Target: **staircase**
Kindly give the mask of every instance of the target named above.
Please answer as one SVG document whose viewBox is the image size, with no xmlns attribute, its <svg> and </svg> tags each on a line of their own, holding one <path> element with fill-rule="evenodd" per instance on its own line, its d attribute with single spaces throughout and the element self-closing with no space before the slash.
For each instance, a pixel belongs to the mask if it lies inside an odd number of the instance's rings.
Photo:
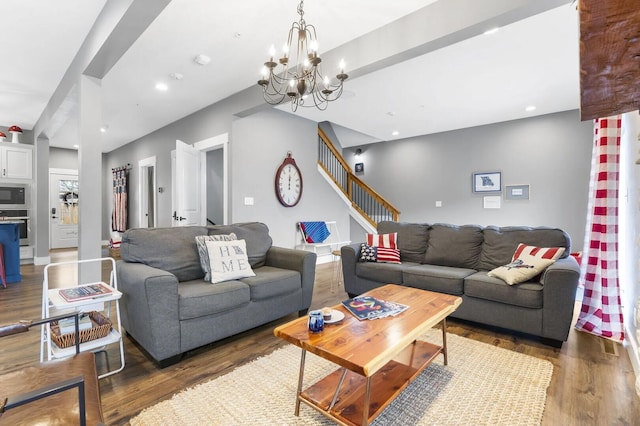
<svg viewBox="0 0 640 426">
<path fill-rule="evenodd" d="M 376 233 L 377 222 L 388 220 L 398 221 L 400 211 L 355 175 L 340 153 L 336 149 L 323 130 L 318 127 L 318 170 L 340 195 L 345 202 L 350 208 L 350 215 L 368 232 Z"/>
</svg>

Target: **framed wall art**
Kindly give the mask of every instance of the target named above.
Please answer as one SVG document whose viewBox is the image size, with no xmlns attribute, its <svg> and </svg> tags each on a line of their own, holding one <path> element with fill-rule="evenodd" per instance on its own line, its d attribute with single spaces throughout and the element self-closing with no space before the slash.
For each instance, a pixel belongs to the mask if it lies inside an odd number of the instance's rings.
<svg viewBox="0 0 640 426">
<path fill-rule="evenodd" d="M 501 192 L 502 188 L 501 181 L 501 172 L 477 172 L 472 174 L 472 189 L 474 193 L 495 192 Z"/>
<path fill-rule="evenodd" d="M 529 185 L 505 185 L 505 200 L 528 200 L 530 191 L 529 189 Z"/>
</svg>

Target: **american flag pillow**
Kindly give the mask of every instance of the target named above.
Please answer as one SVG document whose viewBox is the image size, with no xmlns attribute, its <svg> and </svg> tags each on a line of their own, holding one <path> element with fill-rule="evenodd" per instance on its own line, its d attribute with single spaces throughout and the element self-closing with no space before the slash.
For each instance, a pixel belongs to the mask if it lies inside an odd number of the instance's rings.
<svg viewBox="0 0 640 426">
<path fill-rule="evenodd" d="M 401 263 L 400 256 L 400 251 L 397 249 L 382 247 L 376 247 L 377 255 L 377 262 L 386 263 Z"/>
<path fill-rule="evenodd" d="M 374 247 L 380 247 L 392 249 L 397 249 L 397 233 L 379 234 L 375 234 L 367 233 L 367 245 Z"/>
<path fill-rule="evenodd" d="M 512 258 L 512 262 L 525 256 L 532 256 L 537 258 L 542 259 L 556 260 L 561 257 L 565 250 L 565 247 L 548 247 L 542 248 L 534 246 L 531 246 L 520 243 L 517 248 Z"/>
<path fill-rule="evenodd" d="M 371 246 L 365 243 L 361 243 L 360 251 L 360 255 L 359 262 L 369 262 L 392 263 L 401 263 L 400 258 L 400 251 L 396 249 L 392 249 L 388 248 Z"/>
</svg>

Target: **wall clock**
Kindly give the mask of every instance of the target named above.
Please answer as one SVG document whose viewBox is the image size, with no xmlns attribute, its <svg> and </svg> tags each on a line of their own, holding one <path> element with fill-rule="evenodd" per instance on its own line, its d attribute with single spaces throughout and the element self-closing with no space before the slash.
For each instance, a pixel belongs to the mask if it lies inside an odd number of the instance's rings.
<svg viewBox="0 0 640 426">
<path fill-rule="evenodd" d="M 291 155 L 291 152 L 287 152 L 287 156 L 277 170 L 275 178 L 275 191 L 279 202 L 286 207 L 293 207 L 300 201 L 303 186 L 302 175 L 294 160 Z"/>
</svg>

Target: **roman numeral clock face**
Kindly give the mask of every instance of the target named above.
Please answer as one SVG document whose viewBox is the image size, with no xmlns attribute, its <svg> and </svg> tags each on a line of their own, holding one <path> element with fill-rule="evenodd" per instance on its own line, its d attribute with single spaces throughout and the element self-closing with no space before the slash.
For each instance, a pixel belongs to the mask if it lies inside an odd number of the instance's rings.
<svg viewBox="0 0 640 426">
<path fill-rule="evenodd" d="M 286 207 L 292 207 L 299 203 L 302 193 L 302 186 L 303 188 L 302 176 L 294 160 L 289 152 L 287 156 L 276 172 L 275 185 L 276 196 L 281 204 Z"/>
</svg>

